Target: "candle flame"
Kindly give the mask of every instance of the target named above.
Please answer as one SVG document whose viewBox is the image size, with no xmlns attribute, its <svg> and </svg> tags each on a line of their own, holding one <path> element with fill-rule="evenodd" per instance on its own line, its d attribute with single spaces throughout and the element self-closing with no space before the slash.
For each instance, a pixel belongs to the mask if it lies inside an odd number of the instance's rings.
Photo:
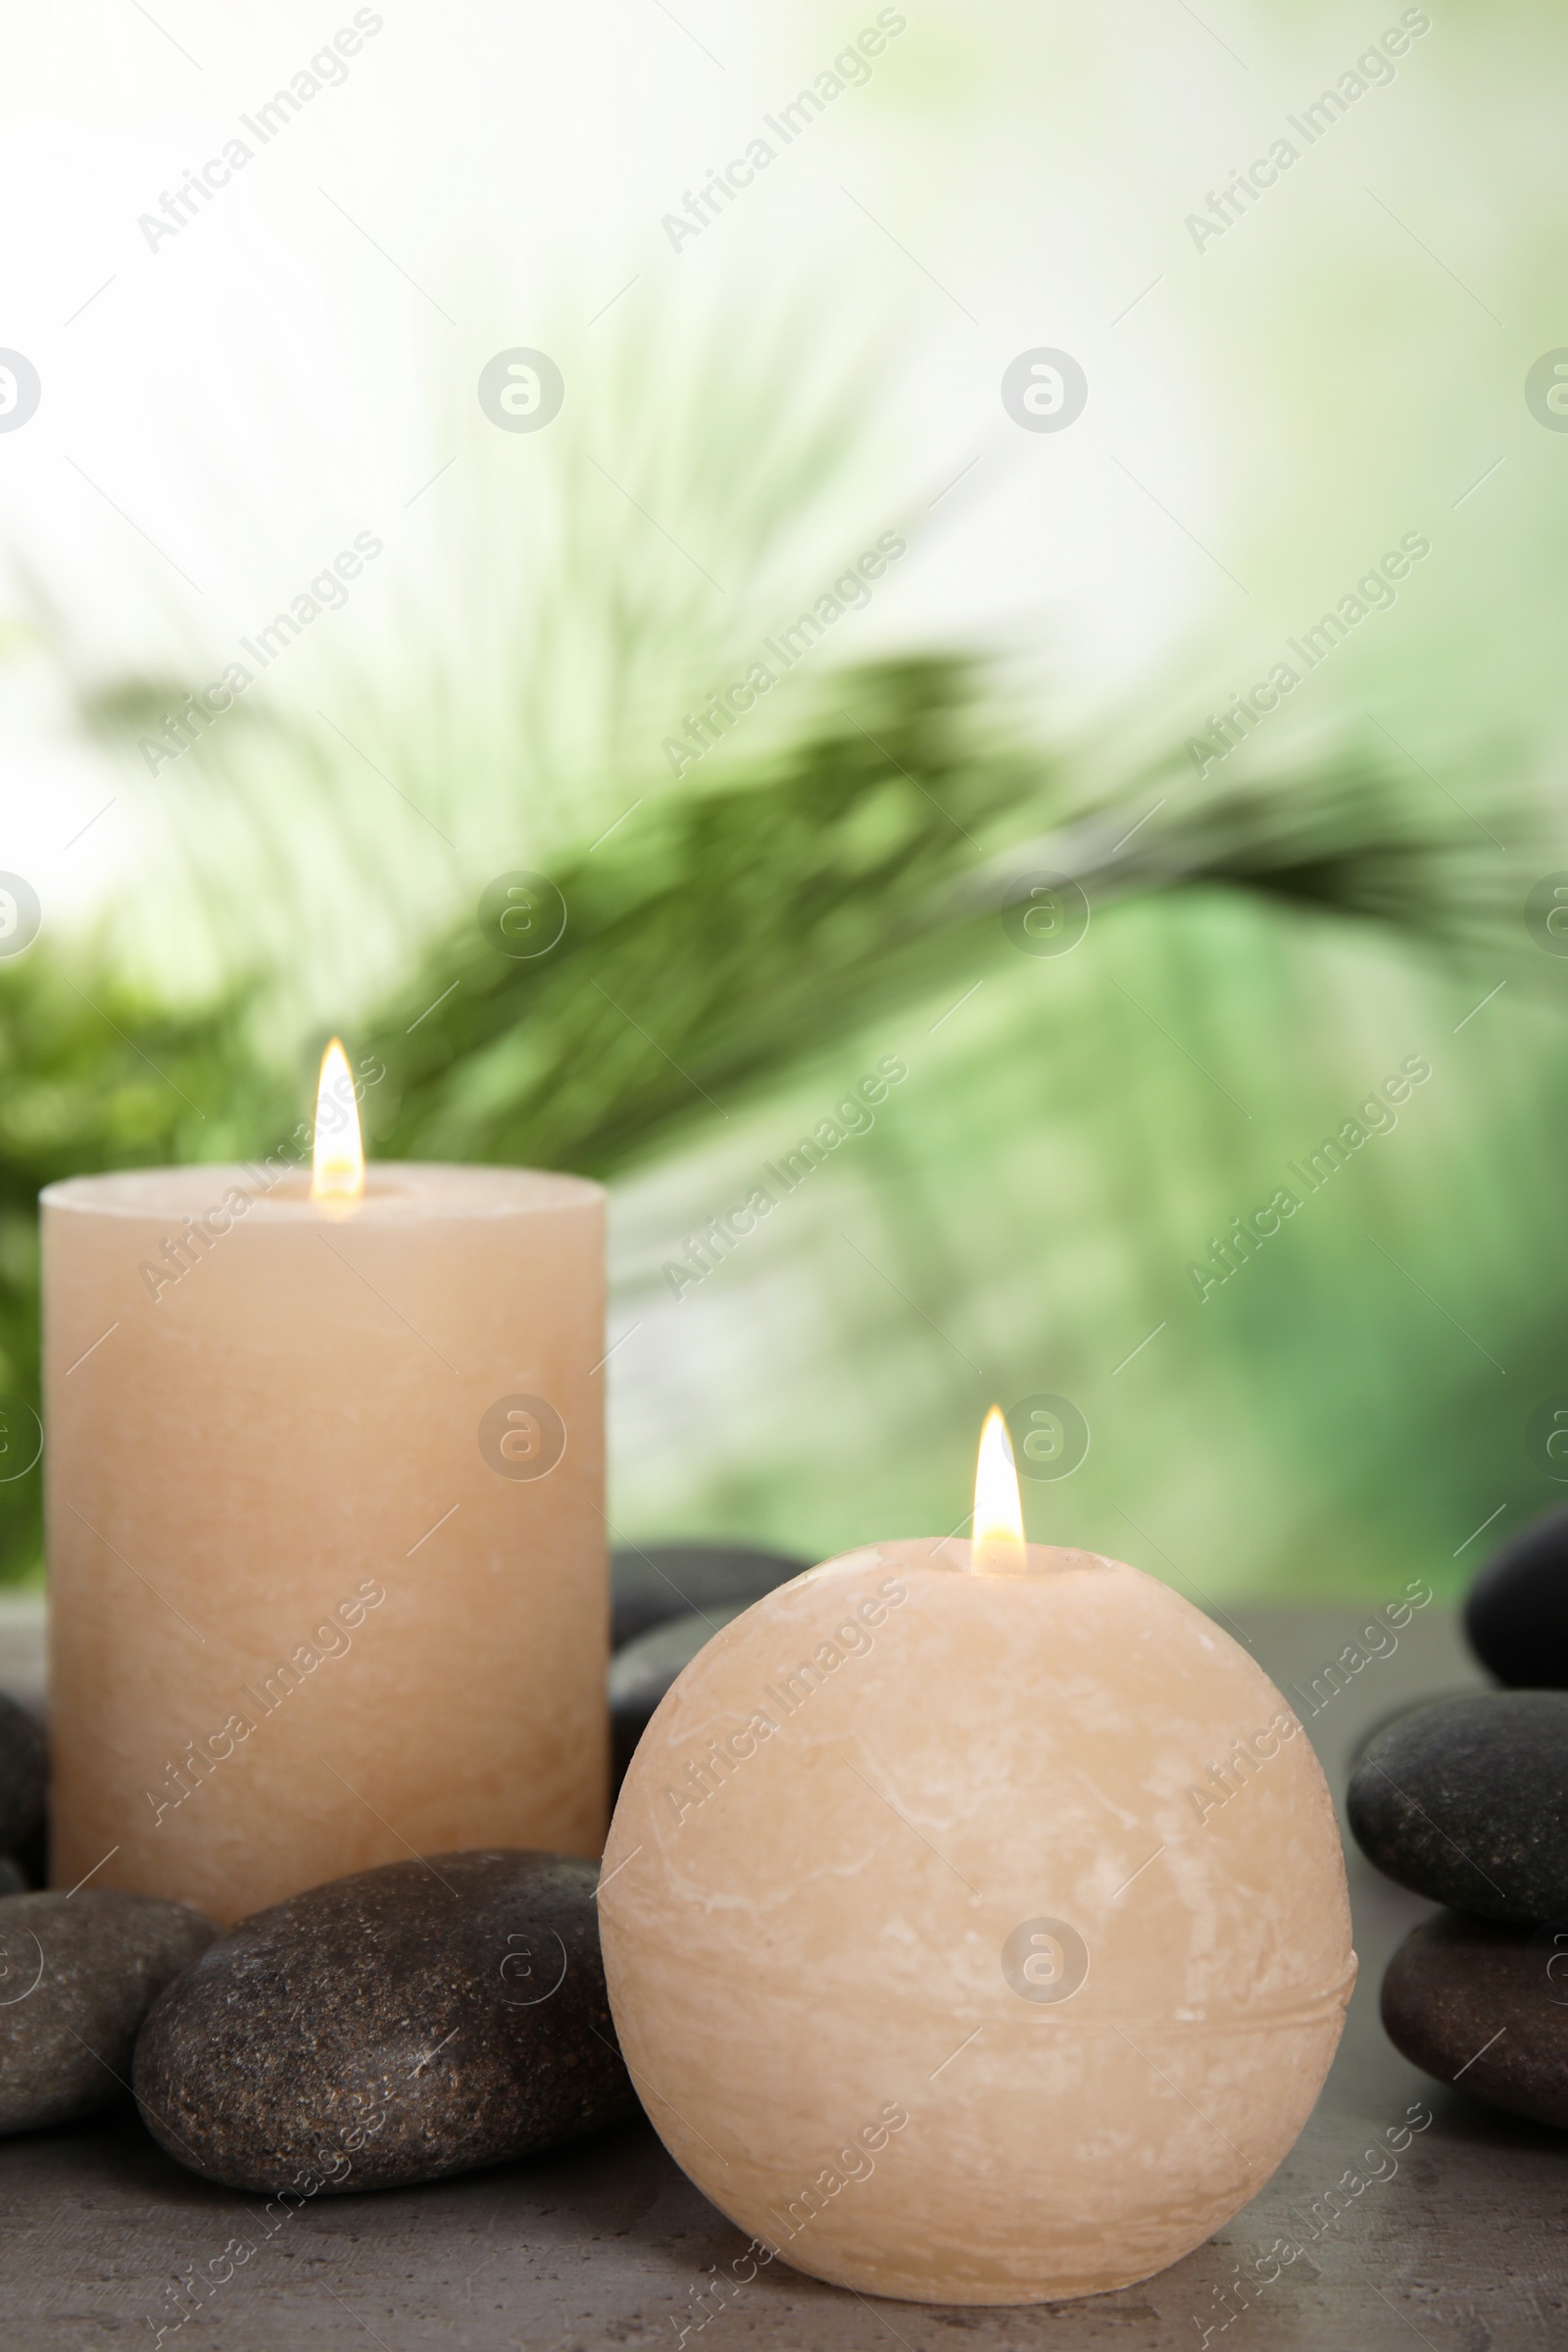
<svg viewBox="0 0 1568 2352">
<path fill-rule="evenodd" d="M 323 1054 L 318 1084 L 313 1166 L 312 1198 L 318 1200 L 347 1202 L 360 1199 L 365 1189 L 365 1164 L 352 1072 L 340 1041 L 334 1037 Z"/>
<path fill-rule="evenodd" d="M 1011 1446 L 1004 1418 L 1000 1408 L 993 1405 L 985 1419 L 978 1451 L 970 1557 L 971 1572 L 995 1574 L 1023 1574 L 1027 1570 L 1020 1495 Z"/>
</svg>

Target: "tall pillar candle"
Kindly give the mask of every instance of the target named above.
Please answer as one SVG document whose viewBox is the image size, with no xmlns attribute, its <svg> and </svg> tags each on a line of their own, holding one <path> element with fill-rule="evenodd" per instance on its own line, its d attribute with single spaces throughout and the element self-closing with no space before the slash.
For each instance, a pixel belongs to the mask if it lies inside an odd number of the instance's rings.
<svg viewBox="0 0 1568 2352">
<path fill-rule="evenodd" d="M 42 1196 L 54 1787 L 52 1876 L 181 1898 L 225 1921 L 332 1877 L 416 1852 L 496 1844 L 598 1853 L 606 1822 L 608 1593 L 603 1491 L 603 1192 L 572 1176 L 491 1168 L 382 1164 L 351 1199 L 320 1199 L 307 1175 L 216 1165 L 71 1179 Z"/>
</svg>

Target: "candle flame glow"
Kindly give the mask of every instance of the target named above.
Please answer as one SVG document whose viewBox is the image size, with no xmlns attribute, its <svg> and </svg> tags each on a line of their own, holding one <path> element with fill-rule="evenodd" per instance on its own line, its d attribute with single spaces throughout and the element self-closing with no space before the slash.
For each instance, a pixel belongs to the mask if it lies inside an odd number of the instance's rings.
<svg viewBox="0 0 1568 2352">
<path fill-rule="evenodd" d="M 1001 1408 L 991 1407 L 982 1430 L 977 1462 L 970 1559 L 972 1573 L 1024 1574 L 1027 1567 L 1019 1487 L 1009 1436 Z"/>
<path fill-rule="evenodd" d="M 334 1037 L 323 1054 L 318 1084 L 313 1164 L 312 1198 L 318 1200 L 344 1203 L 360 1199 L 365 1189 L 365 1164 L 352 1072 L 340 1041 Z"/>
</svg>

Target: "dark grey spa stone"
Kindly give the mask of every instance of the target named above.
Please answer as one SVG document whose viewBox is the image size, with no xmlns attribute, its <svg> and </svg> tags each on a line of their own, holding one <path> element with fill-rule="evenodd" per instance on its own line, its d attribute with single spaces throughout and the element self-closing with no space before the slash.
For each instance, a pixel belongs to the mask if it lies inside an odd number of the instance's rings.
<svg viewBox="0 0 1568 2352">
<path fill-rule="evenodd" d="M 658 1624 L 689 1612 L 739 1611 L 813 1565 L 810 1561 L 771 1550 L 730 1544 L 694 1543 L 623 1546 L 612 1551 L 612 1647 L 617 1650 Z"/>
<path fill-rule="evenodd" d="M 29 1881 L 15 1859 L 8 1856 L 0 1856 L 0 1898 L 27 1890 Z"/>
<path fill-rule="evenodd" d="M 1469 1642 L 1481 1663 L 1506 1688 L 1568 1690 L 1568 1507 L 1543 1516 L 1502 1546 L 1475 1580 L 1465 1604 L 1463 1623 Z"/>
<path fill-rule="evenodd" d="M 1524 1923 L 1568 1918 L 1568 1692 L 1523 1690 L 1474 1693 L 1441 1699 L 1396 1721 L 1366 1748 L 1351 1774 L 1348 1794 L 1348 1825 L 1367 1857 L 1389 1877 L 1428 1898 L 1490 1918 Z"/>
<path fill-rule="evenodd" d="M 29 1715 L 11 1697 L 0 1691 L 0 1853 L 13 1853 L 35 1835 L 43 1819 L 47 1771 L 45 1739 Z"/>
<path fill-rule="evenodd" d="M 401 2185 L 466 2172 L 583 2136 L 633 2114 L 636 2104 L 610 2015 L 599 1946 L 596 1862 L 529 1851 L 482 1850 L 395 1863 L 318 1886 L 238 1923 L 156 2006 L 138 2041 L 133 2082 L 146 2125 L 164 2148 L 199 2174 L 238 2189 L 308 2194 Z"/>
<path fill-rule="evenodd" d="M 1397 1948 L 1385 1974 L 1381 2002 L 1384 2027 L 1400 2052 L 1424 2072 L 1513 2113 L 1558 2128 L 1568 2128 L 1568 1930 L 1515 1926 L 1446 1911 L 1420 1923 Z"/>
<path fill-rule="evenodd" d="M 637 1744 L 652 1716 L 674 1681 L 712 1636 L 741 1613 L 745 1604 L 734 1603 L 675 1617 L 651 1629 L 614 1653 L 608 1673 L 612 1727 L 613 1789 L 617 1791 Z"/>
<path fill-rule="evenodd" d="M 1369 1751 L 1392 1728 L 1444 1699 L 1474 1696 L 1476 1691 L 1473 1682 L 1448 1691 L 1430 1690 L 1417 1699 L 1406 1699 L 1394 1707 L 1381 1711 L 1355 1738 L 1348 1765 L 1352 1771 Z"/>
<path fill-rule="evenodd" d="M 149 2010 L 168 1984 L 211 1944 L 220 1931 L 189 1906 L 113 1889 L 85 1888 L 70 1894 L 37 1890 L 0 1897 L 0 2132 L 13 2132 L 60 2123 L 109 2104 L 128 2092 L 136 2034 Z"/>
</svg>

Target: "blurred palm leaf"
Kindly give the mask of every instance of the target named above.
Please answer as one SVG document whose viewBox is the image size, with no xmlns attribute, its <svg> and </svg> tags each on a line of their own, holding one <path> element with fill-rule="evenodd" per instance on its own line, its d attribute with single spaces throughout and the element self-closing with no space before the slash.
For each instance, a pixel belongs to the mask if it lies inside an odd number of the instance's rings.
<svg viewBox="0 0 1568 2352">
<path fill-rule="evenodd" d="M 276 1146 L 307 1102 L 323 997 L 389 1068 L 368 1113 L 381 1155 L 487 1159 L 624 1173 L 677 1148 L 699 1123 L 769 1095 L 881 1015 L 956 991 L 1017 956 L 999 911 L 1033 872 L 1065 875 L 1100 912 L 1124 900 L 1218 892 L 1471 953 L 1517 933 L 1506 858 L 1479 820 L 1352 748 L 1233 787 L 1198 783 L 1177 756 L 1114 792 L 1088 793 L 1082 755 L 1046 751 L 983 665 L 931 654 L 819 670 L 676 782 L 654 749 L 670 712 L 722 678 L 831 565 L 826 514 L 842 555 L 844 487 L 861 470 L 864 365 L 857 353 L 806 369 L 800 320 L 772 335 L 672 356 L 656 400 L 647 379 L 647 324 L 628 325 L 623 366 L 596 370 L 547 467 L 523 474 L 493 433 L 472 469 L 471 505 L 493 561 L 450 564 L 466 592 L 416 617 L 394 682 L 347 665 L 318 710 L 250 700 L 156 782 L 170 855 L 169 928 L 206 926 L 208 988 L 191 1003 L 128 979 L 122 941 L 44 942 L 0 972 L 0 1344 L 12 1392 L 37 1398 L 36 1189 L 58 1175 L 122 1164 L 251 1155 Z M 534 959 L 504 954 L 473 908 L 502 838 L 545 870 L 566 912 L 560 941 Z M 56 614 L 55 635 L 85 726 L 119 753 L 181 701 L 169 673 L 101 678 Z M 0 1490 L 0 1575 L 36 1558 L 36 1478 Z M 330 930 L 339 961 L 307 987 L 301 940 Z M 1069 1050 L 1042 1034 L 1041 1057 Z"/>
<path fill-rule="evenodd" d="M 1500 945 L 1516 912 L 1504 859 L 1481 865 L 1446 817 L 1387 777 L 1376 758 L 1344 753 L 1302 774 L 1205 797 L 1149 826 L 1149 802 L 1132 796 L 1006 850 L 1003 837 L 1035 825 L 1069 789 L 1065 765 L 1003 740 L 999 718 L 972 664 L 926 658 L 846 674 L 833 711 L 757 776 L 674 798 L 617 833 L 615 848 L 580 855 L 550 877 L 566 910 L 561 940 L 535 959 L 512 960 L 472 919 L 436 943 L 374 1028 L 372 1043 L 393 1073 L 378 1142 L 395 1156 L 522 1160 L 606 1174 L 646 1158 L 688 1123 L 771 1087 L 888 1010 L 934 997 L 1013 952 L 998 912 L 1031 873 L 1046 871 L 1075 881 L 1094 907 L 1159 892 L 1215 887 L 1306 913 L 1374 922 L 1450 949 Z"/>
<path fill-rule="evenodd" d="M 368 1112 L 383 1156 L 513 1161 L 610 1175 L 673 1147 L 687 1126 L 772 1088 L 884 1012 L 930 998 L 1013 954 L 996 910 L 1021 875 L 1041 866 L 1073 877 L 1093 902 L 1211 887 L 1454 943 L 1489 937 L 1493 904 L 1471 859 L 1455 868 L 1450 828 L 1350 754 L 1322 768 L 1170 810 L 1120 846 L 1147 795 L 1037 831 L 1068 790 L 1066 770 L 1007 738 L 983 679 L 967 662 L 922 658 L 843 674 L 832 710 L 760 758 L 760 771 L 680 791 L 556 869 L 567 922 L 557 946 L 535 959 L 514 960 L 471 916 L 428 947 L 409 980 L 365 1027 L 391 1076 Z M 171 1007 L 84 956 L 37 950 L 0 981 L 0 1344 L 11 1393 L 37 1399 L 35 1200 L 39 1186 L 72 1171 L 265 1152 L 294 1125 L 308 1073 L 261 1050 L 243 986 L 191 1010 Z M 0 1493 L 0 1544 L 12 1571 L 36 1555 L 36 1501 L 31 1481 Z"/>
</svg>

